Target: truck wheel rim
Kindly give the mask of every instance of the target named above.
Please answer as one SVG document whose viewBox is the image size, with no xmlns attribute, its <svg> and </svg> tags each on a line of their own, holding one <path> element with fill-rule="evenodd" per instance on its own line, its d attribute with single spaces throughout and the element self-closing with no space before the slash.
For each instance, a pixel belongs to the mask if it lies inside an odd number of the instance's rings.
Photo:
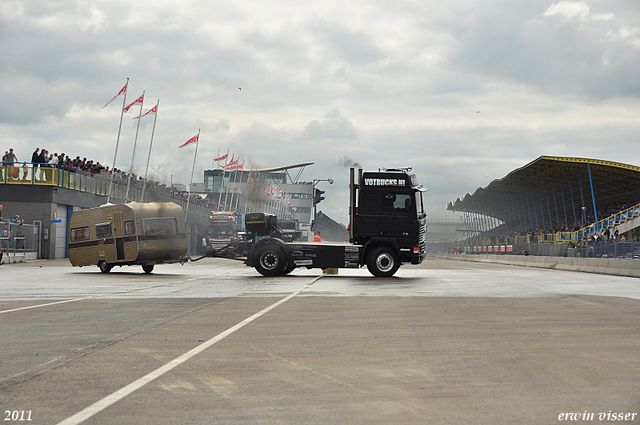
<svg viewBox="0 0 640 425">
<path fill-rule="evenodd" d="M 263 268 L 267 270 L 272 270 L 276 268 L 278 266 L 279 262 L 279 256 L 275 253 L 273 251 L 269 251 L 264 253 L 263 253 L 260 258 L 260 262 Z"/>
<path fill-rule="evenodd" d="M 394 265 L 394 259 L 390 254 L 386 253 L 381 253 L 376 259 L 376 267 L 382 272 L 387 272 L 393 269 Z"/>
</svg>

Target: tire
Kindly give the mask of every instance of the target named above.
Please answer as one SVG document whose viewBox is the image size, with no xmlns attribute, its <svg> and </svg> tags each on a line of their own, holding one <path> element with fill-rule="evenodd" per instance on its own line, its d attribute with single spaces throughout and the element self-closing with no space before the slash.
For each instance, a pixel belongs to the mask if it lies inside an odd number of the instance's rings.
<svg viewBox="0 0 640 425">
<path fill-rule="evenodd" d="M 147 274 L 151 273 L 153 271 L 154 267 L 154 265 L 152 264 L 148 265 L 142 265 L 143 271 Z"/>
<path fill-rule="evenodd" d="M 288 264 L 284 248 L 278 243 L 267 243 L 269 244 L 264 244 L 258 247 L 257 253 L 255 255 L 255 269 L 261 274 L 268 277 L 279 276 L 285 274 Z"/>
<path fill-rule="evenodd" d="M 370 273 L 377 277 L 392 277 L 396 272 L 400 266 L 400 262 L 393 250 L 385 246 L 381 246 L 373 249 L 369 254 L 367 262 L 367 267 Z"/>
<path fill-rule="evenodd" d="M 101 272 L 106 274 L 110 272 L 113 266 L 108 264 L 104 261 L 102 261 L 98 263 L 98 266 Z"/>
<path fill-rule="evenodd" d="M 296 267 L 293 264 L 293 262 L 288 262 L 290 263 L 285 269 L 283 274 L 286 275 L 290 274 Z"/>
</svg>

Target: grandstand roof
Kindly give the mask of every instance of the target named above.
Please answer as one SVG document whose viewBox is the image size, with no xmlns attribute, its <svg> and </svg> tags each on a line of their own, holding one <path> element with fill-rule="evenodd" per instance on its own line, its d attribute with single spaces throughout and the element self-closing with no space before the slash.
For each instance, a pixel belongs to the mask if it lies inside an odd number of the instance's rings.
<svg viewBox="0 0 640 425">
<path fill-rule="evenodd" d="M 530 163 L 511 172 L 505 177 L 493 181 L 486 187 L 482 187 L 447 205 L 447 210 L 469 212 L 492 216 L 504 221 L 515 217 L 515 213 L 532 214 L 543 214 L 551 218 L 551 222 L 556 221 L 556 217 L 571 216 L 574 209 L 580 210 L 584 206 L 588 212 L 593 212 L 593 198 L 598 210 L 611 206 L 633 205 L 640 202 L 640 167 L 614 162 L 595 159 L 581 158 L 541 156 Z M 603 218 L 602 213 L 598 211 L 599 218 Z"/>
<path fill-rule="evenodd" d="M 270 168 L 246 168 L 238 170 L 238 171 L 247 172 L 267 172 L 280 171 L 298 168 L 303 168 L 310 165 L 313 165 L 313 163 L 309 162 L 305 163 L 303 163 L 285 166 L 274 167 Z"/>
</svg>

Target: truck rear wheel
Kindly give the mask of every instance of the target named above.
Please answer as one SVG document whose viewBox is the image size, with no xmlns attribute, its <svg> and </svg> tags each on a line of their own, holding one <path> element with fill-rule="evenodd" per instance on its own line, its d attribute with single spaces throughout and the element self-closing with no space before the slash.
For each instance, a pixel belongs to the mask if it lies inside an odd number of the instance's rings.
<svg viewBox="0 0 640 425">
<path fill-rule="evenodd" d="M 279 244 L 273 243 L 265 244 L 259 247 L 259 250 L 256 256 L 257 260 L 255 268 L 258 272 L 264 276 L 279 276 L 284 274 L 288 263 L 284 249 Z"/>
<path fill-rule="evenodd" d="M 154 265 L 152 264 L 148 265 L 142 265 L 143 271 L 147 274 L 151 273 L 153 271 L 154 267 Z"/>
<path fill-rule="evenodd" d="M 400 266 L 400 262 L 393 250 L 385 246 L 381 246 L 373 249 L 368 256 L 367 267 L 370 273 L 377 277 L 390 277 L 394 275 Z"/>
</svg>

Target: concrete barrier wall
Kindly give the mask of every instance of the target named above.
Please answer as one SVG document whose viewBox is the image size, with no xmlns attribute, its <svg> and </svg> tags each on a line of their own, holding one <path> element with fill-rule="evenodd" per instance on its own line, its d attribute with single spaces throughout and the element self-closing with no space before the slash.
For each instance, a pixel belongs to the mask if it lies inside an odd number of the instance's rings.
<svg viewBox="0 0 640 425">
<path fill-rule="evenodd" d="M 437 254 L 436 257 L 465 261 L 469 261 L 504 264 L 531 267 L 547 268 L 561 270 L 575 271 L 634 277 L 640 277 L 640 260 L 623 259 L 601 258 L 560 257 L 540 256 L 504 255 L 487 254 L 470 255 Z"/>
<path fill-rule="evenodd" d="M 37 260 L 37 252 L 17 253 L 15 254 L 11 252 L 9 253 L 5 252 L 1 261 L 1 264 L 18 263 L 22 263 L 28 261 L 32 261 Z"/>
</svg>

